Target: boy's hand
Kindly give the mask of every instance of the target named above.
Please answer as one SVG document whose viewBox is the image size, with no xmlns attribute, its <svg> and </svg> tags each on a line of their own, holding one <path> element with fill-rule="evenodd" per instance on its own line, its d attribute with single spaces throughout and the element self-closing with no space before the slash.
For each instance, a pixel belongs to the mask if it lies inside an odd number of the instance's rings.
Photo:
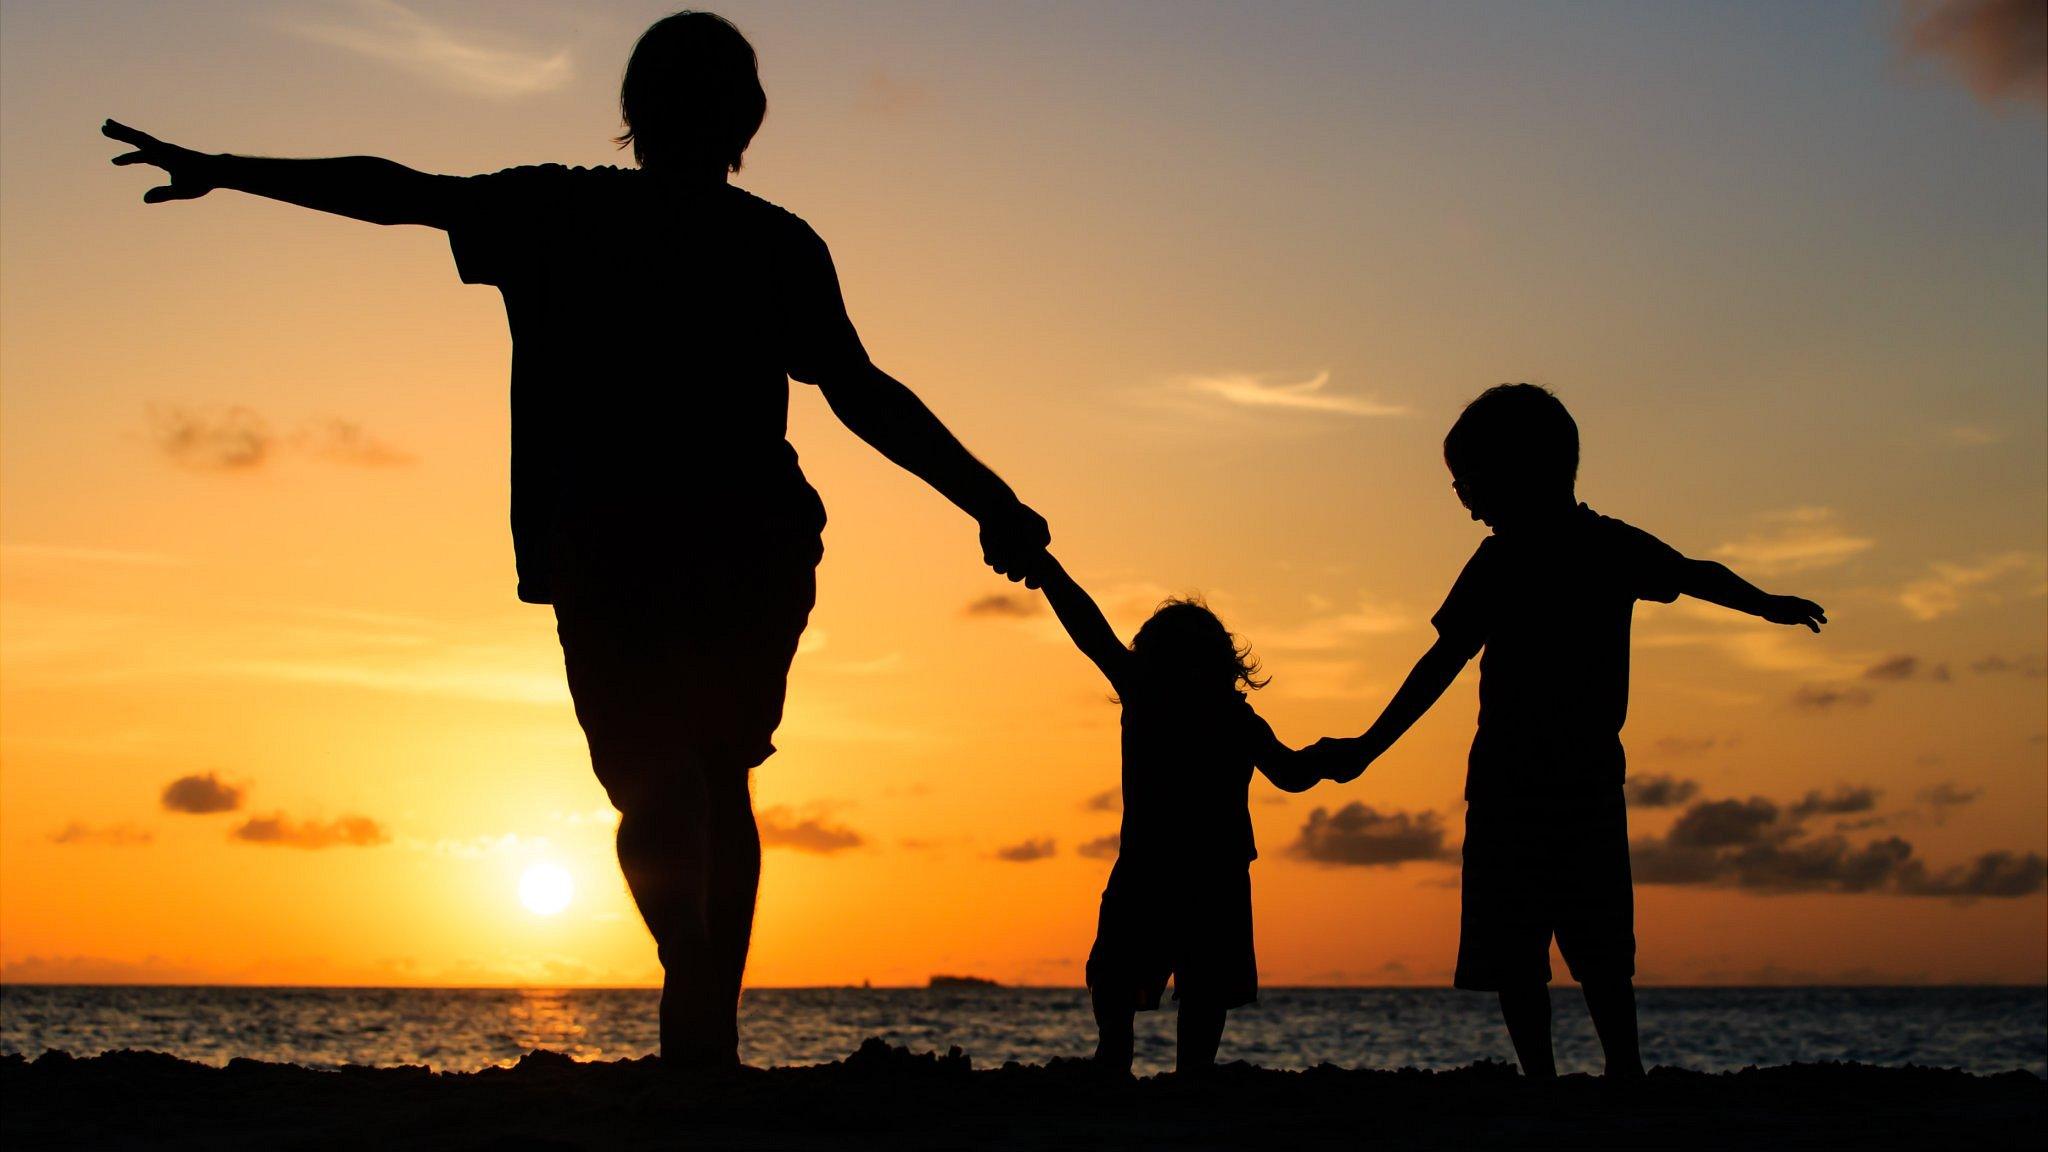
<svg viewBox="0 0 2048 1152">
<path fill-rule="evenodd" d="M 1821 625 L 1827 622 L 1823 608 L 1814 602 L 1793 596 L 1773 596 L 1768 598 L 1760 615 L 1769 622 L 1791 626 L 1804 626 L 1816 633 L 1821 632 Z"/>
<path fill-rule="evenodd" d="M 153 204 L 174 200 L 194 199 L 205 195 L 215 187 L 209 174 L 209 156 L 163 142 L 147 134 L 109 119 L 102 126 L 102 135 L 132 146 L 135 150 L 116 157 L 111 162 L 116 165 L 146 164 L 162 168 L 169 178 L 168 184 L 145 191 L 144 202 Z"/>
</svg>

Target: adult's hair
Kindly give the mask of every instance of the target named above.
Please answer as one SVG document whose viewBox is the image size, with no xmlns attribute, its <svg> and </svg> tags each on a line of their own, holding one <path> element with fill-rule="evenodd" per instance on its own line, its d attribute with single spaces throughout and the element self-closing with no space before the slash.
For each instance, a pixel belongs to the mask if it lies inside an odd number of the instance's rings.
<svg viewBox="0 0 2048 1152">
<path fill-rule="evenodd" d="M 1579 459 L 1579 432 L 1574 418 L 1550 390 L 1527 382 L 1490 387 L 1466 406 L 1446 436 L 1443 449 L 1445 461 L 1455 476 L 1483 474 L 1532 484 L 1574 486 Z"/>
<path fill-rule="evenodd" d="M 692 167 L 716 165 L 735 173 L 742 167 L 742 155 L 765 117 L 766 97 L 758 77 L 757 58 L 752 46 L 732 23 L 714 13 L 684 10 L 655 22 L 639 39 L 631 55 L 623 78 L 620 101 L 623 132 L 616 140 L 621 147 L 631 144 L 636 160 L 645 167 Z"/>
</svg>

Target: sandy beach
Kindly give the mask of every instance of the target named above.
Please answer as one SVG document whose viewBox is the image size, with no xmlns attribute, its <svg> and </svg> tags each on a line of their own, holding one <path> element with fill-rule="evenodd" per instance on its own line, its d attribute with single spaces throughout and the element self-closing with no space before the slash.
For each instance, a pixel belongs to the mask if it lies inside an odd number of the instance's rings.
<svg viewBox="0 0 2048 1152">
<path fill-rule="evenodd" d="M 57 1053 L 0 1060 L 0 1138 L 9 1148 L 643 1148 L 999 1148 L 1134 1147 L 1270 1148 L 1573 1147 L 2035 1147 L 2048 1115 L 2048 1084 L 2027 1071 L 1980 1077 L 1948 1070 L 1828 1064 L 1756 1068 L 1715 1075 L 1661 1067 L 1635 1086 L 1573 1076 L 1548 1086 L 1524 1082 L 1503 1064 L 1479 1064 L 1445 1072 L 1320 1069 L 1286 1073 L 1235 1063 L 1199 1083 L 1170 1076 L 1107 1082 L 1077 1063 L 980 1069 L 965 1054 L 916 1054 L 871 1040 L 843 1061 L 809 1067 L 749 1069 L 717 1083 L 681 1084 L 665 1078 L 654 1059 L 580 1064 L 548 1051 L 532 1052 L 515 1067 L 462 1074 L 411 1067 L 326 1071 L 238 1060 L 221 1069 L 148 1052 L 119 1052 L 81 1059 Z"/>
</svg>

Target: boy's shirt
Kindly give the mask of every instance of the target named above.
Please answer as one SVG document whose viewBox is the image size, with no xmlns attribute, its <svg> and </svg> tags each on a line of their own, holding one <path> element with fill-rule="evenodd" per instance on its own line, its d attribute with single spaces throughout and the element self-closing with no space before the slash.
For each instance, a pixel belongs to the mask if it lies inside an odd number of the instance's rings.
<svg viewBox="0 0 2048 1152">
<path fill-rule="evenodd" d="M 1567 799 L 1619 790 L 1625 766 L 1619 735 L 1627 714 L 1631 615 L 1637 599 L 1671 603 L 1678 594 L 1686 558 L 1653 536 L 1618 520 L 1598 515 L 1582 504 L 1552 529 L 1517 535 L 1487 537 L 1470 559 L 1432 622 L 1441 636 L 1468 658 L 1482 649 L 1478 732 L 1470 755 L 1466 799 Z"/>
</svg>

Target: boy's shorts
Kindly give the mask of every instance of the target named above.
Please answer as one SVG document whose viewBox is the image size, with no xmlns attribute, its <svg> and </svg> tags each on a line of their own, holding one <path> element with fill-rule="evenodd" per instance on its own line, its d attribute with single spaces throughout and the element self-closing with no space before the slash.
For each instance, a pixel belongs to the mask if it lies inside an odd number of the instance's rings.
<svg viewBox="0 0 2048 1152">
<path fill-rule="evenodd" d="M 1457 988 L 1488 991 L 1550 983 L 1549 945 L 1553 935 L 1573 977 L 1582 983 L 1634 977 L 1633 893 L 1624 798 L 1616 793 L 1571 804 L 1522 804 L 1500 801 L 1472 802 L 1468 807 L 1463 855 L 1461 933 L 1454 984 Z"/>
<path fill-rule="evenodd" d="M 1173 977 L 1176 1001 L 1225 1010 L 1256 1002 L 1258 991 L 1249 873 L 1244 863 L 1194 871 L 1141 869 L 1120 858 L 1102 896 L 1096 939 L 1087 962 L 1086 981 L 1096 1003 L 1139 1011 L 1157 1010 L 1169 976 Z"/>
</svg>

